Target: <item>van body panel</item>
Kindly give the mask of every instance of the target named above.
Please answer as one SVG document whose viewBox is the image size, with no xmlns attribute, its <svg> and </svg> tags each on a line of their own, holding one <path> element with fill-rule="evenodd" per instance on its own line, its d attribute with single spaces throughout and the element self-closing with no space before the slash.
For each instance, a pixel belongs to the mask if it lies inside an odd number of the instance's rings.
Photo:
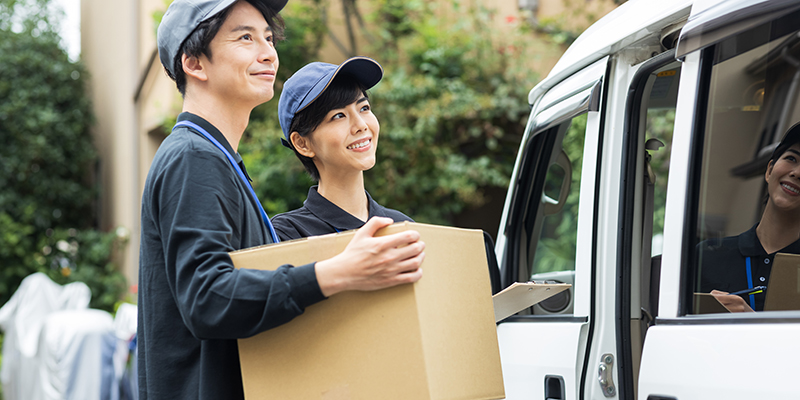
<svg viewBox="0 0 800 400">
<path fill-rule="evenodd" d="M 699 50 L 742 32 L 768 22 L 780 16 L 800 9 L 800 3 L 794 0 L 747 0 L 725 1 L 716 0 L 708 2 L 695 3 L 688 21 L 681 31 L 677 47 L 676 57 L 680 58 L 688 53 Z"/>
<path fill-rule="evenodd" d="M 683 400 L 730 399 L 797 399 L 800 394 L 797 384 L 797 375 L 800 370 L 796 362 L 800 357 L 800 345 L 796 342 L 800 334 L 800 323 L 778 324 L 740 324 L 703 325 L 657 325 L 648 331 L 642 361 L 638 398 L 646 399 L 651 395 L 668 396 Z"/>
<path fill-rule="evenodd" d="M 544 398 L 545 375 L 554 375 L 563 377 L 565 386 L 566 398 L 577 398 L 576 391 L 577 385 L 576 381 L 575 360 L 578 356 L 579 346 L 564 347 L 547 345 L 551 343 L 579 343 L 581 331 L 586 328 L 586 323 L 548 323 L 547 329 L 540 329 L 539 324 L 533 323 L 518 323 L 512 322 L 499 325 L 497 330 L 502 360 L 506 399 Z M 520 343 L 527 343 L 527 346 L 519 346 Z M 539 379 L 532 379 L 532 377 L 542 377 Z M 543 345 L 534 345 L 536 342 Z"/>
<path fill-rule="evenodd" d="M 664 229 L 663 254 L 659 292 L 660 293 L 658 315 L 667 318 L 674 318 L 678 316 L 680 295 L 682 249 L 683 241 L 683 232 L 687 203 L 687 190 L 690 171 L 688 160 L 691 148 L 691 134 L 695 117 L 694 113 L 697 96 L 697 83 L 699 79 L 700 54 L 696 52 L 687 56 L 683 63 L 681 79 L 675 116 L 675 132 L 684 132 L 688 134 L 674 135 L 672 143 L 673 149 L 669 172 L 670 189 L 667 194 Z"/>
</svg>

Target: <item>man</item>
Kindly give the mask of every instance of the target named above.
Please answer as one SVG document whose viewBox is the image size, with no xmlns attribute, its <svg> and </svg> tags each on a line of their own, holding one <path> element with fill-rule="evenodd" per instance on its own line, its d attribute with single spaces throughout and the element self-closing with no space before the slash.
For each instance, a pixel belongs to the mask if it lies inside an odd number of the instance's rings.
<svg viewBox="0 0 800 400">
<path fill-rule="evenodd" d="M 139 287 L 139 390 L 141 399 L 238 399 L 243 394 L 236 339 L 250 336 L 290 321 L 307 307 L 343 290 L 375 290 L 420 280 L 424 245 L 415 231 L 374 238 L 375 232 L 393 221 L 383 218 L 372 219 L 359 231 L 344 252 L 328 260 L 297 267 L 286 265 L 276 271 L 236 270 L 227 252 L 277 241 L 270 223 L 251 187 L 241 158 L 236 151 L 253 108 L 271 99 L 278 60 L 273 41 L 283 33 L 279 12 L 287 0 L 175 0 L 169 7 L 157 32 L 160 60 L 184 97 L 183 110 L 171 135 L 163 142 L 152 163 L 143 194 Z"/>
</svg>

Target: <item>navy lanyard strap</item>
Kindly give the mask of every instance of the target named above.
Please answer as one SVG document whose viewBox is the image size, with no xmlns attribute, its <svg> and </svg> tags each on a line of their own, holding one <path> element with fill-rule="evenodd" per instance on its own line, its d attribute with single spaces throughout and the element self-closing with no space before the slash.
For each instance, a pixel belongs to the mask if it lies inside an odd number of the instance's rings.
<svg viewBox="0 0 800 400">
<path fill-rule="evenodd" d="M 233 167 L 248 189 L 250 194 L 257 204 L 263 220 L 267 227 L 274 243 L 278 243 L 279 240 L 275 231 L 262 205 L 254 191 L 249 181 L 240 167 L 231 154 L 211 135 L 204 129 L 195 123 L 185 120 L 176 123 L 173 128 L 173 132 L 178 126 L 185 126 L 190 127 L 196 130 L 223 152 Z"/>
<path fill-rule="evenodd" d="M 746 266 L 748 289 L 754 288 L 753 284 L 752 273 L 751 262 L 751 258 L 747 256 L 746 261 Z M 750 294 L 749 297 L 751 307 L 754 311 L 756 310 L 755 303 L 754 294 Z"/>
</svg>

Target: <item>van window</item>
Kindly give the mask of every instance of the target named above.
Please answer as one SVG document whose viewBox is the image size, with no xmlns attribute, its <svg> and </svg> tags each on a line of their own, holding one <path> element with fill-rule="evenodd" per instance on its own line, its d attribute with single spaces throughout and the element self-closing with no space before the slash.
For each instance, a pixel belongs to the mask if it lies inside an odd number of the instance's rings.
<svg viewBox="0 0 800 400">
<path fill-rule="evenodd" d="M 561 145 L 557 147 L 555 160 L 547 170 L 543 194 L 544 210 L 541 233 L 538 240 L 531 240 L 531 244 L 535 246 L 530 253 L 534 258 L 529 264 L 529 275 L 531 280 L 544 280 L 561 276 L 574 274 L 577 234 L 578 202 L 580 190 L 582 161 L 587 114 L 583 114 L 563 124 L 566 129 Z M 559 204 L 560 197 L 562 204 Z"/>
<path fill-rule="evenodd" d="M 641 257 L 641 264 L 633 262 L 632 267 L 632 279 L 639 278 L 639 283 L 631 282 L 631 319 L 640 319 L 641 327 L 640 335 L 643 339 L 647 329 L 653 323 L 658 311 L 658 296 L 668 180 L 678 87 L 681 73 L 681 63 L 671 61 L 650 72 L 643 81 L 643 96 L 640 106 L 643 112 L 643 122 L 638 133 L 637 152 L 645 154 L 639 179 L 631 179 L 629 191 L 638 183 L 642 185 L 633 197 L 633 208 L 642 210 L 641 218 L 637 218 L 632 229 L 635 233 L 632 238 L 638 242 L 631 245 L 631 251 Z"/>
<path fill-rule="evenodd" d="M 592 254 L 594 250 L 596 181 L 599 168 L 598 154 L 602 141 L 602 102 L 604 78 L 609 65 L 609 57 L 604 57 L 546 90 L 537 86 L 530 95 L 534 103 L 518 165 L 511 189 L 511 200 L 505 222 L 506 250 L 502 260 L 501 271 L 504 286 L 527 281 L 572 284 L 571 288 L 555 295 L 509 318 L 514 321 L 583 323 L 587 321 L 590 307 L 594 262 Z"/>
<path fill-rule="evenodd" d="M 764 177 L 772 151 L 788 128 L 800 120 L 800 37 L 797 32 L 779 32 L 767 25 L 722 42 L 705 52 L 703 57 L 714 60 L 706 63 L 708 101 L 701 106 L 700 114 L 705 116 L 703 132 L 696 136 L 696 146 L 702 146 L 695 154 L 701 159 L 695 163 L 694 196 L 696 215 L 694 248 L 690 249 L 693 266 L 690 275 L 694 281 L 690 313 L 715 313 L 728 311 L 707 294 L 712 290 L 734 292 L 758 286 L 768 286 L 765 292 L 740 296 L 748 309 L 764 310 L 774 255 L 764 249 L 755 230 L 763 215 L 770 187 Z M 782 248 L 779 252 L 797 252 L 799 246 L 795 243 Z"/>
<path fill-rule="evenodd" d="M 522 212 L 520 234 L 516 237 L 520 251 L 518 280 L 540 282 L 573 284 L 572 288 L 535 305 L 520 314 L 549 315 L 572 315 L 574 308 L 576 262 L 578 235 L 578 223 L 582 173 L 588 114 L 583 113 L 559 123 L 532 137 L 531 153 L 539 153 L 535 156 L 526 157 L 529 164 L 522 167 L 537 172 L 528 178 L 526 206 Z"/>
</svg>

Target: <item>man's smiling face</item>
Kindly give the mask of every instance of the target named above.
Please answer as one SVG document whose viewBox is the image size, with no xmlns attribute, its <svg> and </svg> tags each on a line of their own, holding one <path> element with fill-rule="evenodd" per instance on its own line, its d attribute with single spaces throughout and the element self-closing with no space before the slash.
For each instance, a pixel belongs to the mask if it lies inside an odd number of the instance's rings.
<svg viewBox="0 0 800 400">
<path fill-rule="evenodd" d="M 238 1 L 232 7 L 223 25 L 209 45 L 211 59 L 203 55 L 200 59 L 208 79 L 206 83 L 211 91 L 219 94 L 232 103 L 246 107 L 253 108 L 273 98 L 275 75 L 279 66 L 278 56 L 274 46 L 273 33 L 260 11 L 246 1 Z"/>
</svg>

